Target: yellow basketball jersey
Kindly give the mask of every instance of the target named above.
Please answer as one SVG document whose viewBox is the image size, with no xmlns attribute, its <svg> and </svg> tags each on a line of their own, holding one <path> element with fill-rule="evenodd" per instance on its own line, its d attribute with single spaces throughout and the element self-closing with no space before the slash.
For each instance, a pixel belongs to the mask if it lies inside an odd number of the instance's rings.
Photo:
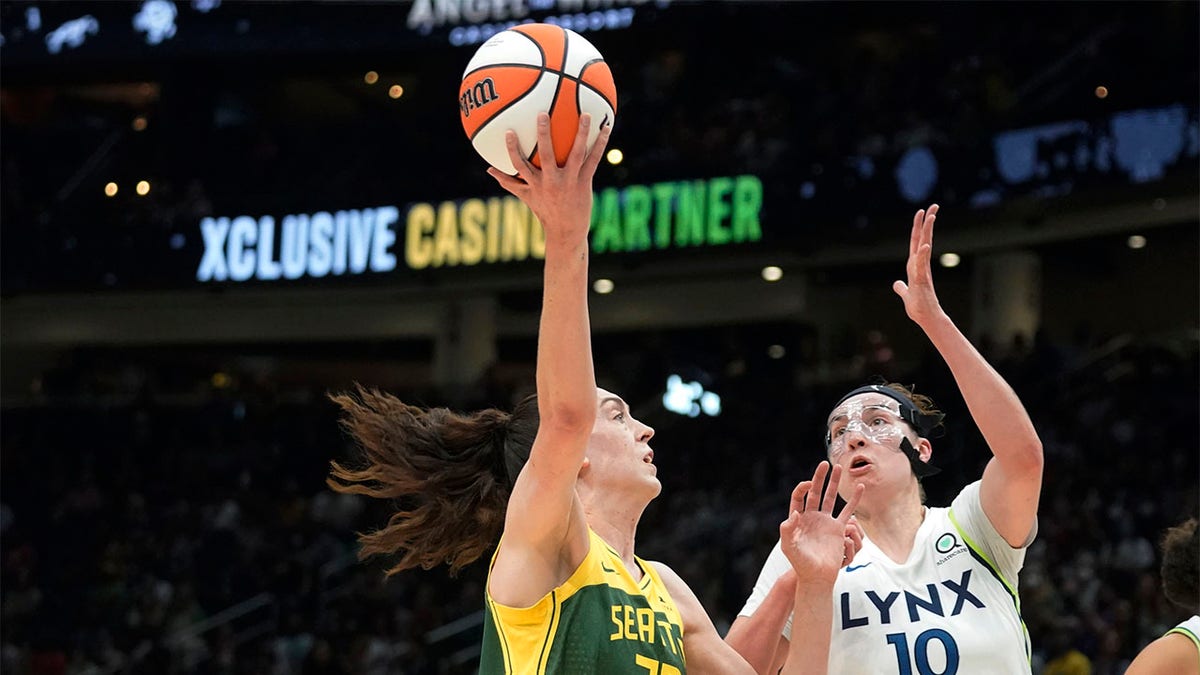
<svg viewBox="0 0 1200 675">
<path fill-rule="evenodd" d="M 640 582 L 634 580 L 617 553 L 589 527 L 590 547 L 588 554 L 570 578 L 529 608 L 513 608 L 495 602 L 488 592 L 479 675 L 605 674 L 678 675 L 685 673 L 682 620 L 675 605 L 655 568 L 639 558 L 635 558 L 643 574 Z"/>
</svg>

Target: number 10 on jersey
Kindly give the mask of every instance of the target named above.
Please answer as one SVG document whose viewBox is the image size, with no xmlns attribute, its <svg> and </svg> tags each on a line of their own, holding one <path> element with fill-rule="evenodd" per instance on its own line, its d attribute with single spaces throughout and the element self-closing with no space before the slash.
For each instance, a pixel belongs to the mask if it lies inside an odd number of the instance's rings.
<svg viewBox="0 0 1200 675">
<path fill-rule="evenodd" d="M 941 629 L 929 629 L 919 634 L 914 642 L 912 650 L 918 675 L 957 675 L 959 659 L 957 644 L 949 633 Z M 895 648 L 900 675 L 912 675 L 913 667 L 909 652 L 906 633 L 893 633 L 886 636 L 887 642 Z M 930 667 L 928 651 L 931 639 L 940 642 L 945 652 L 945 668 L 940 671 L 935 671 Z"/>
</svg>

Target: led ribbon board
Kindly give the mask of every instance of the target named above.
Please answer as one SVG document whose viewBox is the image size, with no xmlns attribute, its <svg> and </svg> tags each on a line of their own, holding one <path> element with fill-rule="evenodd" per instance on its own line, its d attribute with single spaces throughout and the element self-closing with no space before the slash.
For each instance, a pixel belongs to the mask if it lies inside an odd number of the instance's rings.
<svg viewBox="0 0 1200 675">
<path fill-rule="evenodd" d="M 402 263 L 410 270 L 500 263 L 544 258 L 545 242 L 542 227 L 526 206 L 513 196 L 416 203 L 403 209 L 391 206 L 275 216 L 206 217 L 198 224 L 205 248 L 195 276 L 201 282 L 269 281 L 392 272 Z M 590 241 L 595 254 L 721 246 L 761 241 L 762 230 L 759 218 L 763 203 L 763 186 L 756 176 L 746 175 L 603 189 L 594 196 Z"/>
</svg>

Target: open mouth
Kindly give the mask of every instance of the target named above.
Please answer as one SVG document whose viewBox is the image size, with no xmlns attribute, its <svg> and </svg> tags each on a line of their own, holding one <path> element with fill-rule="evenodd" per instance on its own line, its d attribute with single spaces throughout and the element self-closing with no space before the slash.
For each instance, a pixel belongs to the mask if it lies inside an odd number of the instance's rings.
<svg viewBox="0 0 1200 675">
<path fill-rule="evenodd" d="M 654 453 L 652 451 L 645 456 L 644 455 L 643 461 L 644 463 L 651 464 L 653 463 L 653 455 Z"/>
<path fill-rule="evenodd" d="M 861 469 L 867 467 L 869 467 L 871 463 L 865 458 L 861 457 L 855 457 L 850 464 L 850 470 Z"/>
</svg>

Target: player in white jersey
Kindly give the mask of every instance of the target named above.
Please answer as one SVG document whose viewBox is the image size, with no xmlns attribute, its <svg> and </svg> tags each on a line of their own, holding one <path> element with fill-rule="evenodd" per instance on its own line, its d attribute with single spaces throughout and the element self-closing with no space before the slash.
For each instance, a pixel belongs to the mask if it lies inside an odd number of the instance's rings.
<svg viewBox="0 0 1200 675">
<path fill-rule="evenodd" d="M 827 451 L 829 459 L 866 490 L 854 514 L 865 535 L 861 552 L 838 575 L 831 600 L 834 614 L 829 674 L 941 674 L 1030 673 L 1030 642 L 1020 617 L 1017 577 L 1027 548 L 1036 534 L 1036 515 L 1042 479 L 1043 447 L 1018 397 L 943 311 L 933 289 L 930 261 L 937 204 L 915 215 L 910 241 L 906 283 L 897 280 L 892 287 L 903 300 L 907 315 L 923 330 L 951 370 L 971 414 L 993 454 L 980 479 L 964 488 L 947 508 L 926 508 L 920 480 L 938 470 L 929 463 L 933 449 L 930 439 L 943 418 L 928 399 L 898 385 L 874 385 L 853 390 L 836 403 L 828 418 Z M 760 673 L 775 672 L 787 655 L 779 647 L 791 639 L 789 612 L 810 609 L 787 604 L 791 579 L 777 546 L 766 563 L 753 592 L 726 638 Z"/>
<path fill-rule="evenodd" d="M 1162 542 L 1163 557 L 1161 572 L 1163 591 L 1168 600 L 1194 614 L 1143 649 L 1128 668 L 1125 675 L 1150 675 L 1169 672 L 1175 675 L 1200 675 L 1200 558 L 1200 531 L 1196 517 L 1191 519 L 1167 531 Z"/>
</svg>

